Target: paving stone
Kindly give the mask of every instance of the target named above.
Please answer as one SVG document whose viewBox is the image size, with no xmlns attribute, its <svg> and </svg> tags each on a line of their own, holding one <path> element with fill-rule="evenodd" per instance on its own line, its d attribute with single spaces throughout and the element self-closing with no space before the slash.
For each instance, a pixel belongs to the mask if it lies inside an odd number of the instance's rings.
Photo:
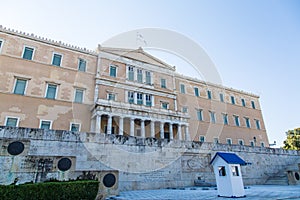
<svg viewBox="0 0 300 200">
<path fill-rule="evenodd" d="M 157 199 L 164 200 L 205 200 L 216 199 L 220 200 L 224 199 L 224 200 L 229 198 L 219 197 L 217 195 L 217 190 L 214 188 L 207 188 L 203 189 L 202 187 L 194 188 L 187 188 L 183 191 L 182 188 L 174 189 L 149 190 L 145 190 L 127 191 L 121 192 L 119 196 L 106 198 L 112 200 L 153 200 Z M 246 187 L 245 191 L 247 197 L 239 199 L 248 200 L 257 200 L 262 199 L 267 200 L 271 200 L 278 199 L 276 200 L 296 199 L 300 199 L 300 185 L 286 186 L 262 185 L 256 185 L 254 186 Z"/>
</svg>

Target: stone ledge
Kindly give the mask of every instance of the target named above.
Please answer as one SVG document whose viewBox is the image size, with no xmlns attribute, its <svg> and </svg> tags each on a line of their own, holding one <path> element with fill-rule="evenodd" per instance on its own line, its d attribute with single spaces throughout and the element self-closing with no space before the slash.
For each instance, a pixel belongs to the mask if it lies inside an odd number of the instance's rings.
<svg viewBox="0 0 300 200">
<path fill-rule="evenodd" d="M 167 139 L 147 138 L 136 137 L 124 135 L 105 134 L 101 133 L 83 132 L 76 132 L 61 130 L 46 130 L 34 128 L 14 127 L 0 126 L 0 139 L 20 139 L 39 140 L 50 141 L 73 142 L 89 143 L 110 144 L 118 145 L 135 146 L 143 146 L 165 148 L 171 148 L 182 149 L 189 152 L 199 153 L 199 151 L 211 151 L 242 152 L 255 153 L 266 154 L 289 155 L 300 156 L 300 151 L 290 150 L 285 150 L 280 148 L 255 147 L 236 145 L 218 144 L 202 142 L 192 141 L 181 141 L 176 139 L 172 140 Z"/>
</svg>

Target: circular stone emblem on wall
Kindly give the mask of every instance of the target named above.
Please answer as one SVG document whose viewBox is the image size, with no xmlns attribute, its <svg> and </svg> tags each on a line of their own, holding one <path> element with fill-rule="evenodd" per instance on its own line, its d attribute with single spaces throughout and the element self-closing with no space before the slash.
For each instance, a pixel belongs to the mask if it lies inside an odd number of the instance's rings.
<svg viewBox="0 0 300 200">
<path fill-rule="evenodd" d="M 59 160 L 58 163 L 58 169 L 62 171 L 66 171 L 70 169 L 72 165 L 72 161 L 68 158 L 63 158 Z"/>
<path fill-rule="evenodd" d="M 109 188 L 113 186 L 116 182 L 116 178 L 115 175 L 114 175 L 111 173 L 107 174 L 106 174 L 103 179 L 103 182 L 104 186 Z"/>
<path fill-rule="evenodd" d="M 298 180 L 299 182 L 300 177 L 298 172 L 295 172 L 295 176 L 296 180 Z"/>
<path fill-rule="evenodd" d="M 21 154 L 24 150 L 24 144 L 22 142 L 16 141 L 11 143 L 8 146 L 7 150 L 10 155 L 17 155 Z"/>
</svg>

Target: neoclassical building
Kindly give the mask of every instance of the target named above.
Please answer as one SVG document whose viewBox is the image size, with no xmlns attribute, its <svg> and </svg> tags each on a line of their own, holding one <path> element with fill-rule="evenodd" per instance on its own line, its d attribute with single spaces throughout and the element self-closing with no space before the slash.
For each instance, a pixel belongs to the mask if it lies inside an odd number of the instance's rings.
<svg viewBox="0 0 300 200">
<path fill-rule="evenodd" d="M 171 66 L 146 52 L 142 48 L 136 49 L 113 48 L 100 46 L 94 51 L 81 48 L 29 34 L 24 33 L 0 27 L 0 112 L 1 110 L 0 125 L 63 130 L 86 132 L 97 132 L 122 135 L 157 138 L 233 144 L 256 146 L 269 146 L 258 96 L 245 92 L 184 76 L 177 73 L 175 67 Z"/>
</svg>

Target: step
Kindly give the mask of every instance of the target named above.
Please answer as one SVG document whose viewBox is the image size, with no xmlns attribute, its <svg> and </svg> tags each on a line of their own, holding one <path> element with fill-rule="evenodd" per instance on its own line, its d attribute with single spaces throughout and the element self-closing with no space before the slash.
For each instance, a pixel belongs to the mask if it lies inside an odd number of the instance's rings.
<svg viewBox="0 0 300 200">
<path fill-rule="evenodd" d="M 271 177 L 264 183 L 267 185 L 288 185 L 288 180 L 287 176 L 283 177 L 284 176 L 274 176 L 276 177 Z"/>
</svg>

